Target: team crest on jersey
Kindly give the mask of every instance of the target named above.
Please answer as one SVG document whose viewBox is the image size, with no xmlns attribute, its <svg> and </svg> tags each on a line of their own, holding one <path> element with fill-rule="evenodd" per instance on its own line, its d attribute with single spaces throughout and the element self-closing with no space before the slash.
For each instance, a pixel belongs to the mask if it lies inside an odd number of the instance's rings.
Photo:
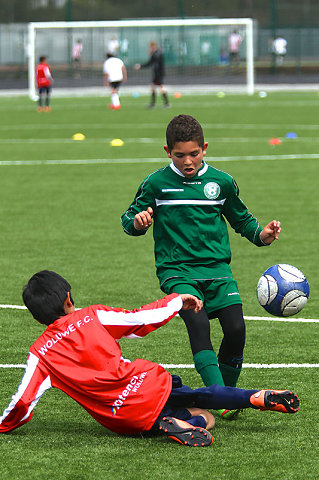
<svg viewBox="0 0 319 480">
<path fill-rule="evenodd" d="M 204 188 L 204 193 L 207 198 L 211 199 L 215 199 L 219 196 L 220 192 L 220 187 L 217 183 L 213 182 L 210 182 L 206 184 Z"/>
</svg>

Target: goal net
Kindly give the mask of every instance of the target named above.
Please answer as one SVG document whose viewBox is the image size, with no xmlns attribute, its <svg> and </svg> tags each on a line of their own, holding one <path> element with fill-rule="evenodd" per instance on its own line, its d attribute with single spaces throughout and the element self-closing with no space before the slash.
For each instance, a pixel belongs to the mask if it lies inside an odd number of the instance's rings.
<svg viewBox="0 0 319 480">
<path fill-rule="evenodd" d="M 111 47 L 124 62 L 128 72 L 126 87 L 132 88 L 151 84 L 151 72 L 147 68 L 136 71 L 133 65 L 146 63 L 148 59 L 148 45 L 154 40 L 164 53 L 165 65 L 165 78 L 164 82 L 167 87 L 172 86 L 176 89 L 188 87 L 193 88 L 199 86 L 203 92 L 218 89 L 242 91 L 252 94 L 254 89 L 253 21 L 249 19 L 236 19 L 193 19 L 141 20 L 90 22 L 38 22 L 28 24 L 29 49 L 28 70 L 29 93 L 31 98 L 36 97 L 35 78 L 35 68 L 40 56 L 47 55 L 55 82 L 54 88 L 68 88 L 71 95 L 80 88 L 99 87 L 102 91 L 103 81 L 102 67 L 107 52 Z M 77 43 L 81 43 L 82 47 L 78 48 L 79 58 L 74 59 Z"/>
</svg>

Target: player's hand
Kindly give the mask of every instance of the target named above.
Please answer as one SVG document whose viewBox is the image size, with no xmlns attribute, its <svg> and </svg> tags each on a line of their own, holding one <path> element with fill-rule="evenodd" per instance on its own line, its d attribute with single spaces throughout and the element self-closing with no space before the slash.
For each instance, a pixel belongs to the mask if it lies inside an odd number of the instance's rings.
<svg viewBox="0 0 319 480">
<path fill-rule="evenodd" d="M 153 209 L 150 207 L 148 207 L 147 210 L 140 212 L 134 216 L 134 228 L 137 230 L 145 230 L 149 228 L 152 224 L 153 222 L 152 218 L 153 214 Z"/>
<path fill-rule="evenodd" d="M 281 225 L 279 221 L 274 220 L 264 227 L 260 234 L 260 237 L 263 242 L 268 245 L 272 243 L 275 240 L 277 240 L 281 231 Z"/>
<path fill-rule="evenodd" d="M 198 298 L 197 297 L 190 294 L 182 294 L 180 295 L 183 301 L 183 305 L 182 310 L 193 310 L 194 308 L 194 312 L 197 313 L 201 310 L 203 306 L 203 302 Z"/>
<path fill-rule="evenodd" d="M 141 67 L 141 65 L 139 64 L 135 64 L 134 67 L 135 70 L 139 70 Z"/>
</svg>

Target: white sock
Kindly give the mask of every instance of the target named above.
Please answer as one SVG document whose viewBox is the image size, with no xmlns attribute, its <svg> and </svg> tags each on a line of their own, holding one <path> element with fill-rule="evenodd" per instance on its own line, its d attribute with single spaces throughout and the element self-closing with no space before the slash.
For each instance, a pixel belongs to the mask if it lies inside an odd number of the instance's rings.
<svg viewBox="0 0 319 480">
<path fill-rule="evenodd" d="M 111 100 L 112 104 L 114 107 L 118 107 L 120 104 L 119 97 L 118 93 L 113 93 L 111 96 Z"/>
</svg>

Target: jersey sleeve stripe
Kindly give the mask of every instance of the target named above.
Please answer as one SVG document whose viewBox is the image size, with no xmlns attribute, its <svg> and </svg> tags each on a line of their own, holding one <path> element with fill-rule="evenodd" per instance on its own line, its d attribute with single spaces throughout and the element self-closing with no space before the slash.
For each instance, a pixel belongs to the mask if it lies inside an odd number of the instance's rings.
<svg viewBox="0 0 319 480">
<path fill-rule="evenodd" d="M 51 387 L 51 382 L 49 377 L 46 377 L 46 379 L 40 383 L 40 385 L 33 395 L 34 400 L 30 404 L 27 409 L 24 406 L 24 396 L 28 389 L 32 388 L 32 380 L 35 374 L 39 361 L 38 357 L 30 352 L 27 362 L 25 373 L 18 388 L 17 394 L 13 395 L 10 403 L 4 411 L 2 416 L 0 419 L 0 424 L 2 424 L 12 411 L 13 415 L 15 407 L 19 407 L 16 413 L 18 416 L 18 410 L 24 413 L 26 411 L 25 415 L 21 418 L 18 419 L 18 424 L 25 423 L 30 416 L 34 408 L 43 394 L 47 389 Z M 16 425 L 15 428 L 20 425 Z"/>
<path fill-rule="evenodd" d="M 181 309 L 182 305 L 182 301 L 180 297 L 175 297 L 166 305 L 159 308 L 143 310 L 138 310 L 134 312 L 97 310 L 97 314 L 100 321 L 103 325 L 130 326 L 135 325 L 148 325 L 160 323 L 169 318 Z"/>
<path fill-rule="evenodd" d="M 35 400 L 31 403 L 26 414 L 22 419 L 21 422 L 25 422 L 25 421 L 30 415 L 37 404 L 41 397 L 45 392 L 47 390 L 52 387 L 51 386 L 51 380 L 49 376 L 46 377 L 46 378 L 41 384 L 36 395 L 36 396 Z"/>
</svg>

